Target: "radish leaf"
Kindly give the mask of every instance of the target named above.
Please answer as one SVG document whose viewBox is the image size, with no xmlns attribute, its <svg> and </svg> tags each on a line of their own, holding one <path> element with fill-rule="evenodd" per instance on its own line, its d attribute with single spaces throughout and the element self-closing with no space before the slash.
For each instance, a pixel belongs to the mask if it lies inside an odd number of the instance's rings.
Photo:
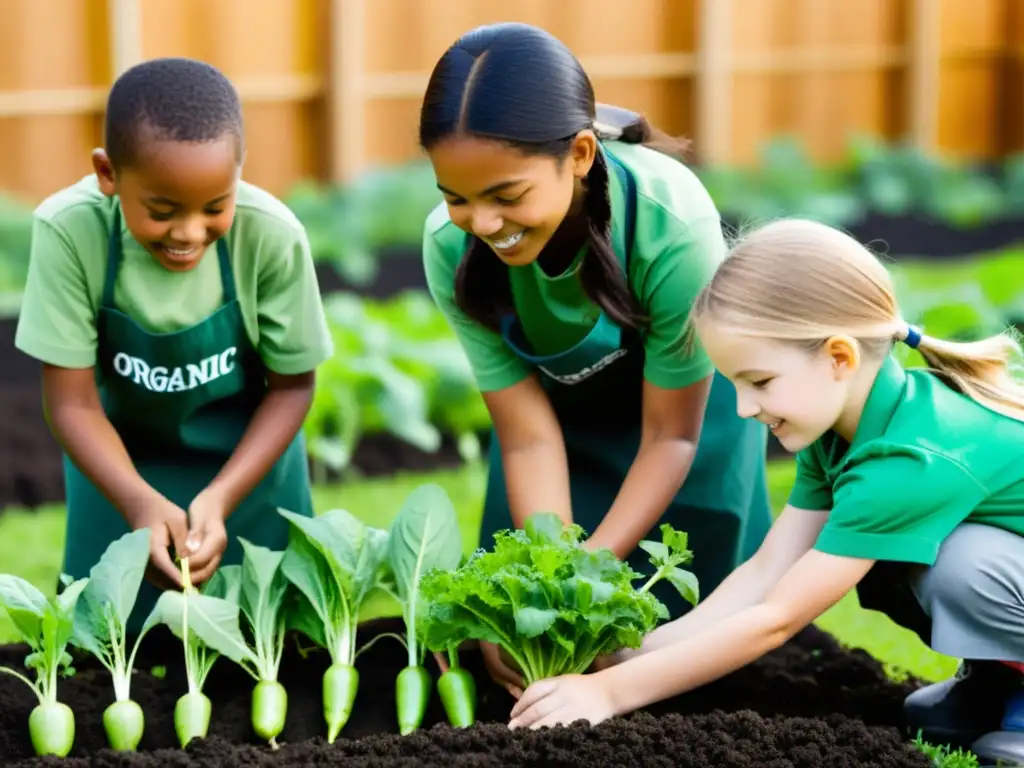
<svg viewBox="0 0 1024 768">
<path fill-rule="evenodd" d="M 408 638 L 408 666 L 417 666 L 421 661 L 417 633 L 421 578 L 432 569 L 450 570 L 457 567 L 462 557 L 461 534 L 455 509 L 447 493 L 437 484 L 424 484 L 414 489 L 406 498 L 401 509 L 392 522 L 388 542 L 388 559 L 401 605 Z"/>
</svg>

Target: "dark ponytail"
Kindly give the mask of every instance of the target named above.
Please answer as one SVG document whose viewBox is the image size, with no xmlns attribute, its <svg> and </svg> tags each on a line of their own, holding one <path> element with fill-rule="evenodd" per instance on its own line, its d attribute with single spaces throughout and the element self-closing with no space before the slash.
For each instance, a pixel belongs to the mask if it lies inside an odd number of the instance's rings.
<svg viewBox="0 0 1024 768">
<path fill-rule="evenodd" d="M 468 32 L 447 50 L 433 70 L 421 109 L 420 144 L 426 151 L 450 135 L 475 135 L 502 141 L 526 154 L 553 156 L 560 164 L 568 157 L 579 131 L 590 129 L 601 139 L 643 144 L 683 160 L 688 144 L 654 131 L 643 117 L 624 108 L 596 104 L 592 84 L 576 58 L 563 44 L 544 30 L 517 22 L 484 26 Z M 608 165 L 600 150 L 584 183 L 586 188 L 584 208 L 590 245 L 579 269 L 580 284 L 588 297 L 622 328 L 644 330 L 649 324 L 630 288 L 611 243 L 611 212 Z M 497 332 L 502 316 L 514 312 L 508 267 L 479 239 L 468 234 L 466 248 L 455 275 L 455 302 L 466 315 Z"/>
</svg>

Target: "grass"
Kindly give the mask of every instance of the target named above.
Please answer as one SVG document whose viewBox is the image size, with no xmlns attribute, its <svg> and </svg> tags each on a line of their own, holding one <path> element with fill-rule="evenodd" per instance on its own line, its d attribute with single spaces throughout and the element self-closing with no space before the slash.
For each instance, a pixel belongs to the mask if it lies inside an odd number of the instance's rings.
<svg viewBox="0 0 1024 768">
<path fill-rule="evenodd" d="M 436 482 L 448 492 L 458 512 L 466 553 L 478 546 L 478 528 L 485 486 L 483 466 L 471 465 L 462 469 L 425 474 L 411 473 L 384 478 L 359 480 L 340 485 L 315 488 L 315 504 L 318 511 L 339 507 L 347 508 L 370 524 L 386 528 L 407 494 L 422 482 Z M 898 678 L 908 674 L 927 680 L 944 679 L 954 672 L 957 661 L 932 652 L 914 634 L 896 625 L 881 613 L 862 610 L 852 592 L 820 618 L 817 624 L 849 647 L 862 648 L 883 662 L 892 676 Z M 0 517 L 0 571 L 23 577 L 48 594 L 52 593 L 58 578 L 64 542 L 64 508 L 58 504 L 33 511 L 6 509 Z M 774 509 L 781 510 L 793 481 L 794 466 L 791 461 L 775 461 L 770 465 L 769 480 Z M 395 606 L 384 598 L 367 606 L 367 615 L 394 614 Z M 18 637 L 8 618 L 0 615 L 0 643 L 15 641 Z"/>
</svg>

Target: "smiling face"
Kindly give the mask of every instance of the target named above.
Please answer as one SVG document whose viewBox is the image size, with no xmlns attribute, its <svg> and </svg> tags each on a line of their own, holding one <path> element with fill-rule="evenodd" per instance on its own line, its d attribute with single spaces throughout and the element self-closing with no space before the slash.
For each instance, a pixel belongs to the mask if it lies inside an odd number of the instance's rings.
<svg viewBox="0 0 1024 768">
<path fill-rule="evenodd" d="M 856 343 L 844 337 L 831 337 L 812 352 L 799 345 L 723 331 L 707 320 L 698 325 L 697 332 L 704 347 L 715 366 L 736 387 L 738 416 L 764 422 L 786 450 L 795 453 L 807 447 L 829 430 L 834 430 L 849 441 L 853 438 L 870 382 L 870 372 L 860 365 L 860 356 Z"/>
<path fill-rule="evenodd" d="M 568 214 L 582 199 L 581 180 L 586 177 L 594 160 L 597 139 L 586 130 L 576 137 L 568 156 L 562 160 L 546 155 L 531 155 L 498 141 L 462 136 L 452 137 L 432 147 L 428 154 L 453 224 L 485 241 L 502 261 L 511 266 L 524 266 L 536 260 Z"/>
<path fill-rule="evenodd" d="M 194 143 L 150 138 L 141 142 L 137 160 L 131 167 L 114 169 L 102 149 L 94 153 L 93 159 L 102 192 L 107 195 L 119 195 L 126 227 L 137 241 L 165 268 L 172 271 L 187 271 L 198 265 L 208 246 L 226 233 L 234 220 L 236 194 L 241 168 L 235 138 L 226 134 L 222 140 Z"/>
</svg>

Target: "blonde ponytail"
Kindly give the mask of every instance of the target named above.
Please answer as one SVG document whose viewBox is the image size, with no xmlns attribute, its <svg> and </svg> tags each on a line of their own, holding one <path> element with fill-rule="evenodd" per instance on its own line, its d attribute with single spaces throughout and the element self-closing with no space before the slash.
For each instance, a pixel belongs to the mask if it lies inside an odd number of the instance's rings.
<svg viewBox="0 0 1024 768">
<path fill-rule="evenodd" d="M 942 340 L 923 335 L 916 348 L 930 368 L 938 375 L 942 376 L 951 386 L 992 410 L 1024 422 L 1024 387 L 1013 375 L 1013 359 L 1021 354 L 1020 345 L 1008 331 L 982 340 L 964 343 Z"/>
<path fill-rule="evenodd" d="M 869 250 L 845 233 L 820 223 L 801 219 L 781 219 L 751 231 L 735 243 L 724 261 L 694 302 L 688 329 L 691 341 L 696 324 L 710 319 L 725 331 L 801 344 L 812 350 L 834 334 L 856 337 L 867 355 L 880 358 L 891 351 L 894 341 L 902 341 L 919 352 L 930 369 L 957 390 L 996 412 L 1024 422 L 1024 385 L 1014 377 L 1014 360 L 1020 358 L 1021 348 L 1014 333 L 1009 331 L 975 342 L 953 342 L 924 335 L 904 320 L 896 301 L 891 278 L 883 265 Z"/>
</svg>

